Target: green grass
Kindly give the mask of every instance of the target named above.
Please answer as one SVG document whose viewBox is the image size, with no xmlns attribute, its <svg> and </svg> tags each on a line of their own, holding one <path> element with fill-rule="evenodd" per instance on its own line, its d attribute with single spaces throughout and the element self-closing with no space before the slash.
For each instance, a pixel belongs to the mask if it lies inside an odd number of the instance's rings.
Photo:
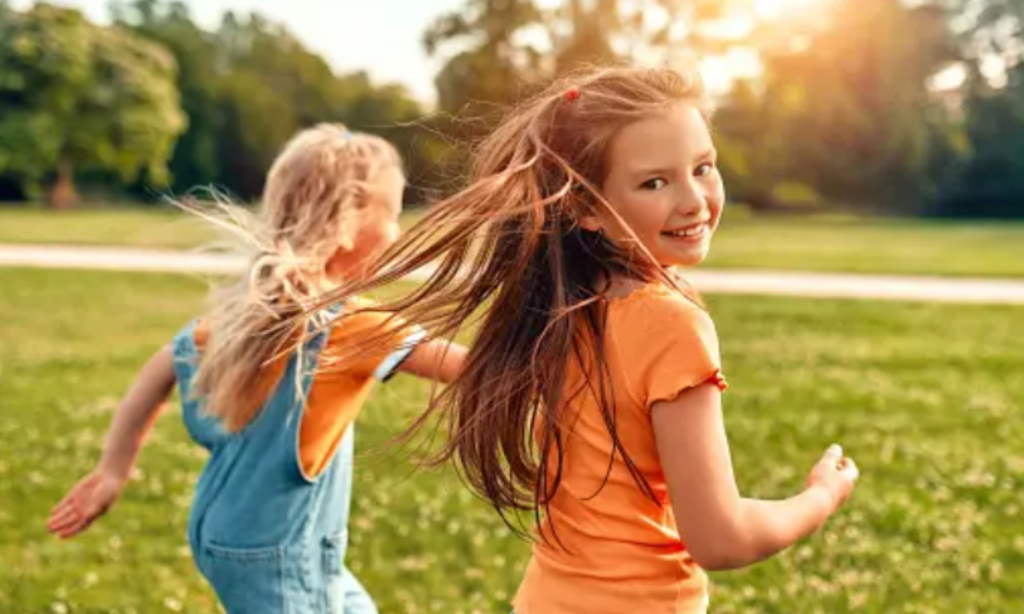
<svg viewBox="0 0 1024 614">
<path fill-rule="evenodd" d="M 190 249 L 218 239 L 220 235 L 204 221 L 169 207 L 87 209 L 57 212 L 38 208 L 16 207 L 0 207 L 0 243 L 27 244 L 63 244 L 93 246 L 122 246 L 169 249 Z M 402 225 L 407 228 L 422 216 L 422 211 L 412 210 L 403 214 Z"/>
<path fill-rule="evenodd" d="M 195 247 L 218 237 L 203 221 L 168 207 L 138 208 L 89 209 L 55 212 L 37 208 L 5 207 L 0 209 L 0 243 L 61 244 L 84 245 L 107 245 L 152 248 L 185 249 Z"/>
<path fill-rule="evenodd" d="M 798 218 L 752 217 L 741 209 L 729 210 L 712 247 L 708 267 L 969 276 L 1024 277 L 1024 223 L 962 223 L 915 220 L 862 219 L 834 217 Z M 122 245 L 161 248 L 191 248 L 216 237 L 203 223 L 169 209 L 102 209 L 55 213 L 43 210 L 9 207 L 0 209 L 0 243 L 64 243 L 90 245 Z M 402 223 L 406 229 L 423 216 L 423 209 L 407 210 Z"/>
<path fill-rule="evenodd" d="M 736 471 L 747 495 L 785 496 L 798 490 L 810 465 L 830 441 L 841 441 L 860 463 L 864 477 L 851 504 L 818 535 L 777 558 L 748 570 L 714 575 L 713 611 L 772 613 L 1018 613 L 1024 594 L 1024 539 L 1021 535 L 1024 480 L 1024 346 L 1024 309 L 711 296 L 731 386 L 725 400 Z M 164 416 L 142 458 L 139 472 L 112 513 L 75 541 L 59 542 L 44 533 L 48 509 L 95 460 L 111 413 L 138 365 L 198 310 L 204 286 L 192 279 L 169 276 L 0 269 L 0 442 L 0 611 L 11 614 L 217 612 L 215 602 L 192 565 L 184 536 L 190 492 L 203 455 L 188 442 L 176 410 Z M 447 471 L 414 473 L 409 463 L 379 449 L 423 404 L 425 385 L 400 377 L 377 392 L 361 417 L 350 563 L 386 613 L 505 613 L 528 553 L 485 506 L 472 498 Z"/>
<path fill-rule="evenodd" d="M 898 219 L 810 218 L 788 217 L 783 218 L 755 217 L 727 213 L 712 245 L 707 267 L 849 272 L 856 273 L 912 274 L 960 276 L 1024 277 L 1024 222 L 988 223 Z"/>
</svg>

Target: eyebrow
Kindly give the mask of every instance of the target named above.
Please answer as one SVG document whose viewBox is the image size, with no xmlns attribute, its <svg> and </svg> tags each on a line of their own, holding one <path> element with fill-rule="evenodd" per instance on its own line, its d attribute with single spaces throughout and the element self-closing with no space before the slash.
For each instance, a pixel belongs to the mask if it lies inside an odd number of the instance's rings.
<svg viewBox="0 0 1024 614">
<path fill-rule="evenodd" d="M 673 173 L 676 169 L 671 167 L 656 167 L 650 168 L 638 167 L 631 170 L 631 174 L 636 176 L 643 175 L 660 175 Z M 704 161 L 715 157 L 717 151 L 713 147 L 704 151 L 693 159 L 697 161 Z"/>
</svg>

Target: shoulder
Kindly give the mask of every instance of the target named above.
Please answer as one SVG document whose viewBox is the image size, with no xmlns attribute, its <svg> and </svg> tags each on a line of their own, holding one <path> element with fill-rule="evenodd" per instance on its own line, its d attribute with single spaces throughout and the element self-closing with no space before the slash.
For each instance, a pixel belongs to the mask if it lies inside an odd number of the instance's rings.
<svg viewBox="0 0 1024 614">
<path fill-rule="evenodd" d="M 383 351 L 405 340 L 419 331 L 419 327 L 411 326 L 398 314 L 380 309 L 379 305 L 371 300 L 360 298 L 349 299 L 331 326 L 328 342 L 330 346 L 345 345 L 370 342 L 379 347 L 366 348 L 367 353 L 374 354 L 378 350 Z"/>
<path fill-rule="evenodd" d="M 644 406 L 649 407 L 655 402 L 673 398 L 682 390 L 710 381 L 724 389 L 725 381 L 721 374 L 721 362 L 718 339 L 714 324 L 709 314 L 696 300 L 680 290 L 658 285 L 649 285 L 638 289 L 626 297 L 612 302 L 613 310 L 609 315 L 609 325 L 627 377 L 638 385 L 635 389 L 641 391 Z"/>
<path fill-rule="evenodd" d="M 171 344 L 173 349 L 176 354 L 200 351 L 204 348 L 208 341 L 209 337 L 209 328 L 205 319 L 201 318 L 193 318 L 176 333 Z"/>
<path fill-rule="evenodd" d="M 677 289 L 655 284 L 650 284 L 638 288 L 625 297 L 612 300 L 607 321 L 608 332 L 627 361 L 639 370 L 666 361 L 671 364 L 681 364 L 693 360 L 718 362 L 719 342 L 715 325 L 709 313 L 691 297 Z"/>
<path fill-rule="evenodd" d="M 345 337 L 360 331 L 366 331 L 385 324 L 395 319 L 394 314 L 381 310 L 376 302 L 359 297 L 353 297 L 346 302 L 334 319 L 331 331 L 331 337 Z"/>
<path fill-rule="evenodd" d="M 690 295 L 686 291 L 652 283 L 638 287 L 624 297 L 612 299 L 610 306 L 610 315 L 621 324 L 635 325 L 643 329 L 652 329 L 666 332 L 681 327 L 714 330 L 714 324 L 710 313 Z"/>
</svg>

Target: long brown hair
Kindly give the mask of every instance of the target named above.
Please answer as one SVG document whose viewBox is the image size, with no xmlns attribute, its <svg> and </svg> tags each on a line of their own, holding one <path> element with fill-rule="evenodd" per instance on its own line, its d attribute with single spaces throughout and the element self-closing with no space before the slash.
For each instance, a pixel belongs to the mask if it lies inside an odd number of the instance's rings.
<svg viewBox="0 0 1024 614">
<path fill-rule="evenodd" d="M 603 355 L 604 299 L 610 278 L 619 274 L 640 280 L 670 279 L 639 244 L 640 252 L 621 250 L 599 233 L 586 231 L 577 223 L 581 216 L 602 212 L 625 225 L 599 193 L 606 174 L 605 153 L 611 138 L 624 126 L 662 111 L 681 100 L 703 107 L 702 89 L 696 75 L 653 69 L 609 68 L 589 71 L 555 83 L 509 115 L 477 149 L 468 187 L 438 204 L 378 261 L 377 274 L 365 282 L 349 284 L 323 298 L 326 303 L 391 283 L 426 265 L 437 267 L 416 291 L 378 307 L 424 326 L 439 336 L 453 336 L 477 314 L 480 318 L 463 373 L 453 384 L 436 395 L 413 431 L 437 415 L 450 436 L 432 461 L 456 460 L 458 469 L 474 490 L 493 505 L 514 531 L 521 527 L 509 512 L 532 510 L 539 525 L 540 513 L 559 487 L 563 457 L 563 408 L 578 394 L 595 394 L 613 443 L 612 458 L 620 454 L 640 488 L 650 495 L 650 489 L 618 439 L 606 360 Z M 567 370 L 573 360 L 584 367 L 584 385 L 577 390 L 566 390 Z M 353 353 L 387 340 L 385 329 L 349 349 Z"/>
<path fill-rule="evenodd" d="M 258 215 L 252 216 L 244 209 L 224 201 L 180 203 L 182 207 L 239 236 L 254 250 L 246 275 L 215 292 L 206 319 L 209 335 L 196 376 L 195 391 L 204 398 L 205 412 L 222 418 L 228 430 L 237 431 L 244 427 L 260 409 L 273 382 L 263 375 L 273 358 L 302 342 L 301 335 L 280 334 L 282 317 L 287 317 L 295 327 L 304 331 L 311 323 L 323 320 L 323 311 L 314 308 L 328 288 L 325 272 L 326 264 L 339 247 L 351 247 L 353 229 L 348 222 L 367 196 L 366 184 L 385 168 L 401 168 L 400 156 L 392 145 L 378 136 L 349 132 L 343 124 L 320 124 L 297 133 L 287 144 L 271 166 Z"/>
</svg>

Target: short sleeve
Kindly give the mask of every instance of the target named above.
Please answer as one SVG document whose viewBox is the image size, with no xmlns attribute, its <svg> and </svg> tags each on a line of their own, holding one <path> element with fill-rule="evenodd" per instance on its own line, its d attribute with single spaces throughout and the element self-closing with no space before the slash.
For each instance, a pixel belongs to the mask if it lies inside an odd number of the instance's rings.
<svg viewBox="0 0 1024 614">
<path fill-rule="evenodd" d="M 386 381 L 392 377 L 400 366 L 407 360 L 417 346 L 426 339 L 426 331 L 416 326 L 406 327 L 403 333 L 404 337 L 399 347 L 385 357 L 378 365 L 373 374 L 374 378 L 382 382 Z"/>
<path fill-rule="evenodd" d="M 708 313 L 684 297 L 666 293 L 650 293 L 634 307 L 631 319 L 636 325 L 636 334 L 631 345 L 633 356 L 626 356 L 625 368 L 632 372 L 632 380 L 642 394 L 644 405 L 648 410 L 657 402 L 671 400 L 687 389 L 711 382 L 724 391 L 727 385 L 722 372 L 717 334 L 713 321 Z"/>
<path fill-rule="evenodd" d="M 373 311 L 373 304 L 366 301 L 361 301 L 349 307 L 350 314 L 341 316 L 332 328 L 328 344 L 332 348 L 341 348 L 349 344 L 358 343 L 364 334 L 384 326 L 388 331 L 389 342 L 380 344 L 381 350 L 370 349 L 363 353 L 352 365 L 352 369 L 361 374 L 382 381 L 389 379 L 414 350 L 416 346 L 426 338 L 426 332 L 421 327 L 409 324 L 401 318 L 391 313 L 380 311 Z"/>
</svg>

